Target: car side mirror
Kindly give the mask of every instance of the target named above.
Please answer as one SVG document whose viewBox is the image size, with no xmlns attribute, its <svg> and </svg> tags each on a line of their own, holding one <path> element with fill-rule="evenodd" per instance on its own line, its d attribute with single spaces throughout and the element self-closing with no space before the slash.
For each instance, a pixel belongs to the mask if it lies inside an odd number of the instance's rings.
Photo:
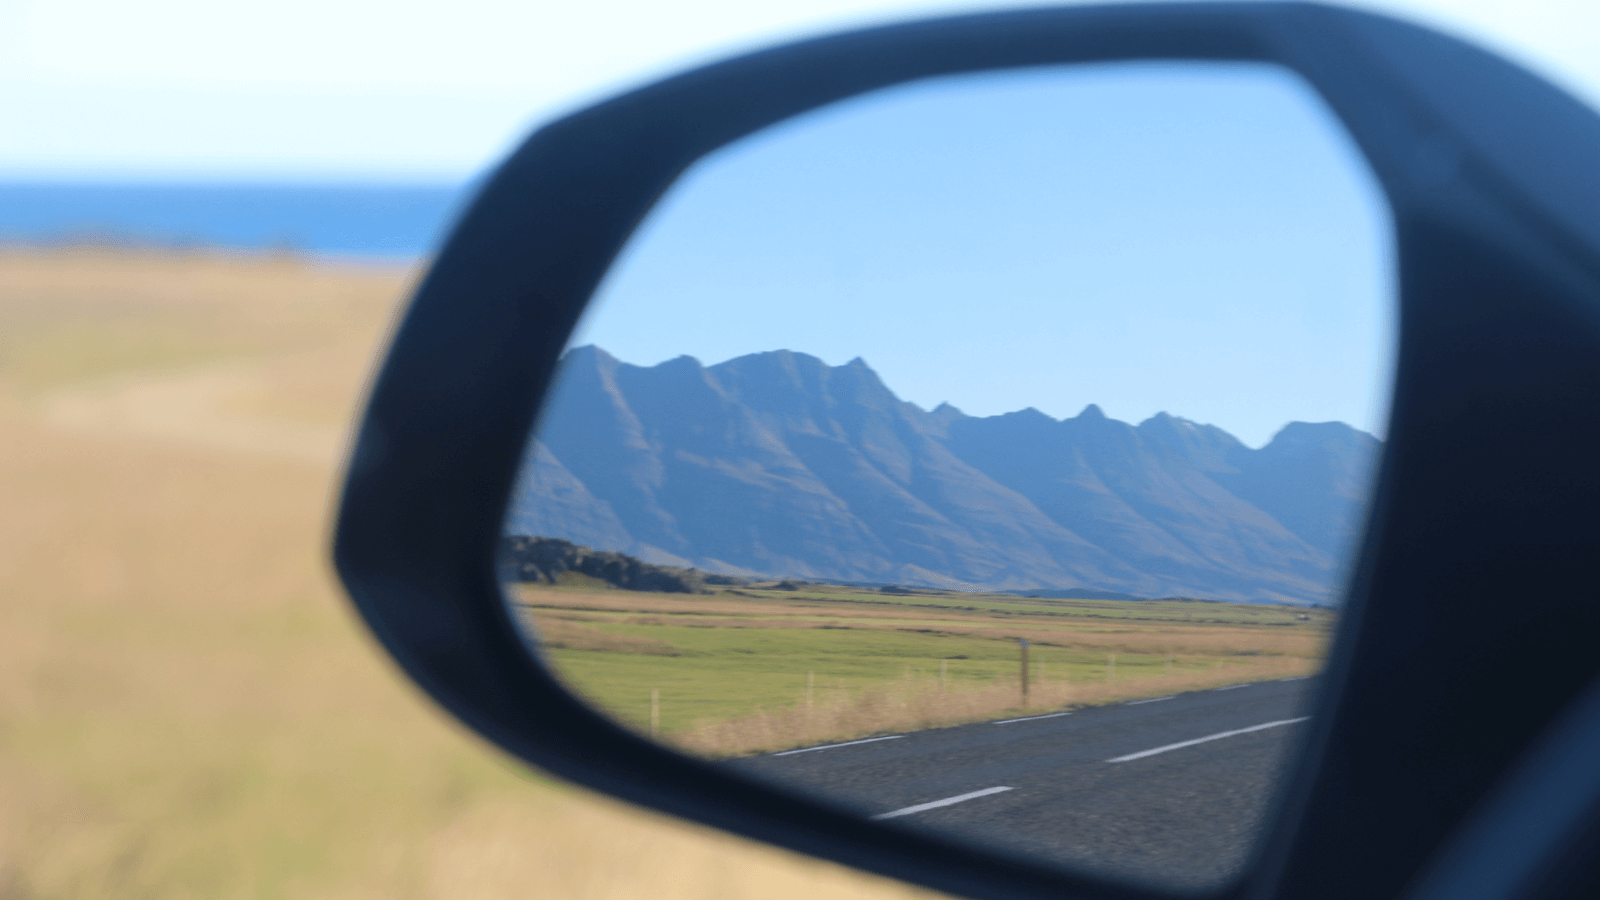
<svg viewBox="0 0 1600 900">
<path fill-rule="evenodd" d="M 1594 677 L 1599 629 L 1587 559 L 1599 533 L 1600 475 L 1589 460 L 1600 392 L 1600 118 L 1550 86 L 1503 61 L 1426 29 L 1317 4 L 1122 5 L 1004 12 L 888 26 L 766 50 L 658 82 L 540 128 L 494 175 L 452 234 L 410 306 L 373 389 L 346 480 L 334 558 L 357 607 L 404 670 L 448 710 L 509 751 L 560 776 L 647 806 L 949 892 L 976 896 L 1156 896 L 1136 868 L 1095 868 L 1089 858 L 1018 855 L 963 830 L 907 827 L 911 814 L 954 799 L 996 796 L 1003 782 L 894 808 L 852 809 L 846 798 L 663 747 L 657 696 L 634 689 L 642 715 L 595 708 L 599 681 L 586 682 L 540 645 L 561 626 L 507 603 L 504 531 L 521 511 L 535 516 L 561 501 L 530 486 L 522 466 L 561 357 L 591 297 L 617 276 L 619 257 L 673 187 L 700 161 L 748 136 L 859 96 L 933 78 L 1124 62 L 1271 64 L 1304 80 L 1348 132 L 1392 215 L 1400 323 L 1387 435 L 1344 589 L 1333 590 L 1343 608 L 1314 702 L 1303 712 L 1256 724 L 1294 724 L 1299 733 L 1285 780 L 1269 812 L 1274 825 L 1226 876 L 1187 889 L 1281 897 L 1398 897 L 1460 832 L 1538 738 Z M 625 529 L 630 543 L 667 552 L 667 563 L 724 567 L 718 574 L 757 582 L 769 606 L 784 573 L 730 560 L 728 552 L 682 557 Z M 851 569 L 831 581 L 894 591 L 928 590 L 940 582 L 901 577 L 874 585 Z M 537 554 L 510 560 L 516 580 L 558 584 Z M 615 465 L 600 451 L 559 449 L 595 472 Z M 943 313 L 958 330 L 983 302 L 956 303 Z M 824 745 L 821 731 L 797 745 L 762 749 L 785 753 Z"/>
</svg>

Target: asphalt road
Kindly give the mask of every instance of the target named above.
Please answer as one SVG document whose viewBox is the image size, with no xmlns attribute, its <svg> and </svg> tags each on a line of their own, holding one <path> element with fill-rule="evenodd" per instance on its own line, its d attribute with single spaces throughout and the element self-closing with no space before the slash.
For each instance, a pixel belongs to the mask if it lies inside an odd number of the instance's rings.
<svg viewBox="0 0 1600 900">
<path fill-rule="evenodd" d="M 927 829 L 1026 856 L 1173 887 L 1196 888 L 1217 885 L 1242 866 L 1259 831 L 1279 775 L 1303 726 L 1310 679 L 1244 685 L 1040 717 L 974 724 L 729 761 L 742 771 L 905 827 Z"/>
</svg>

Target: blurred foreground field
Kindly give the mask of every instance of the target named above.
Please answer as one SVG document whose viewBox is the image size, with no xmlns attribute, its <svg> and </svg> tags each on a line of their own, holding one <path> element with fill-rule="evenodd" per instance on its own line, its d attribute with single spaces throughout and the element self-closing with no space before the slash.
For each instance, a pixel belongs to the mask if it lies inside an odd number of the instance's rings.
<svg viewBox="0 0 1600 900">
<path fill-rule="evenodd" d="M 65 251 L 0 253 L 0 769 L 0 898 L 501 898 L 875 898 L 928 896 L 901 886 L 645 814 L 533 777 L 443 717 L 399 677 L 346 607 L 326 564 L 326 519 L 345 423 L 408 272 L 325 267 L 288 259 Z"/>
</svg>

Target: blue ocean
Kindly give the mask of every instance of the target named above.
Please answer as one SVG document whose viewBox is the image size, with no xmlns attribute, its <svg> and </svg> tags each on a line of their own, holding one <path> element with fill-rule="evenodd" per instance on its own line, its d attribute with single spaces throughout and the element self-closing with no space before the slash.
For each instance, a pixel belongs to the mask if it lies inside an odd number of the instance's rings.
<svg viewBox="0 0 1600 900">
<path fill-rule="evenodd" d="M 430 253 L 443 238 L 474 187 L 469 184 L 300 184 L 0 183 L 0 244 L 110 243 L 136 246 L 290 251 L 321 255 L 404 259 Z"/>
</svg>

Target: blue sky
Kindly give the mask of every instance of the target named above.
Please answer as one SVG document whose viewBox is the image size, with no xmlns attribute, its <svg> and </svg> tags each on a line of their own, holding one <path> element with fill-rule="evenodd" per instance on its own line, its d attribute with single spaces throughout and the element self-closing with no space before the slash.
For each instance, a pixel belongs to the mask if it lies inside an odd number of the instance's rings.
<svg viewBox="0 0 1600 900">
<path fill-rule="evenodd" d="M 641 235 L 609 285 L 588 336 L 632 362 L 651 363 L 685 351 L 709 362 L 782 345 L 840 363 L 861 354 L 906 398 L 989 414 L 1031 405 L 1063 417 L 1094 401 L 1118 418 L 1136 420 L 1162 409 L 1227 428 L 1256 445 L 1287 419 L 1339 419 L 1380 431 L 1389 346 L 1387 225 L 1363 172 L 1314 105 L 1290 82 L 1236 71 L 1175 83 L 1172 73 L 1095 74 L 949 87 L 874 99 L 731 149 L 683 184 Z M 0 0 L 0 180 L 460 181 L 484 170 L 537 122 L 625 87 L 716 56 L 838 27 L 1014 4 L 854 0 L 505 2 L 476 0 L 441 3 L 292 0 L 248 5 L 196 0 Z M 1591 101 L 1600 98 L 1600 5 L 1588 0 L 1415 0 L 1364 5 L 1448 28 L 1511 55 Z M 978 125 L 1016 129 L 1004 144 L 970 140 Z M 1050 119 L 1017 114 L 1044 101 L 1060 110 Z"/>
<path fill-rule="evenodd" d="M 1339 420 L 1380 430 L 1392 343 L 1389 223 L 1379 190 L 1338 125 L 1300 81 L 1269 65 L 1121 65 L 1048 68 L 934 80 L 855 99 L 752 137 L 704 161 L 679 182 L 626 249 L 577 340 L 597 343 L 627 361 L 648 365 L 686 352 L 710 363 L 755 350 L 802 349 L 837 365 L 860 355 L 902 396 L 929 408 L 945 400 L 976 416 L 1033 406 L 1056 417 L 1072 416 L 1092 401 L 1113 417 L 1136 422 L 1162 410 L 1224 427 L 1256 446 L 1289 420 Z"/>
</svg>

